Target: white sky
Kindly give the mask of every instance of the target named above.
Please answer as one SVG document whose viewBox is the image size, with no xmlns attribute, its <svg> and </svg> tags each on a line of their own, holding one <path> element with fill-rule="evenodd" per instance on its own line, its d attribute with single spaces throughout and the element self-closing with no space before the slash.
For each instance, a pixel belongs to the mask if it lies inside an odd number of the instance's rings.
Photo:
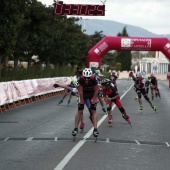
<svg viewBox="0 0 170 170">
<path fill-rule="evenodd" d="M 118 22 L 135 26 L 138 26 L 147 30 L 153 33 L 160 34 L 170 34 L 170 0 L 106 0 L 105 6 L 106 11 L 105 12 L 105 16 L 86 16 L 81 18 L 95 19 L 112 20 Z M 61 0 L 66 4 L 102 4 L 105 0 Z M 53 4 L 53 0 L 37 0 L 40 1 L 48 6 Z"/>
</svg>

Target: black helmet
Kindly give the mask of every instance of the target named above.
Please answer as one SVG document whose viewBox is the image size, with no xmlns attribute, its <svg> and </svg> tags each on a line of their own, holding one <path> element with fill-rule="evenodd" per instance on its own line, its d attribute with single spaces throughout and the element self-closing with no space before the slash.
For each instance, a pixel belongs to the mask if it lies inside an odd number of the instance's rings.
<svg viewBox="0 0 170 170">
<path fill-rule="evenodd" d="M 111 80 L 110 80 L 106 78 L 102 80 L 101 85 L 106 86 L 111 84 Z"/>
</svg>

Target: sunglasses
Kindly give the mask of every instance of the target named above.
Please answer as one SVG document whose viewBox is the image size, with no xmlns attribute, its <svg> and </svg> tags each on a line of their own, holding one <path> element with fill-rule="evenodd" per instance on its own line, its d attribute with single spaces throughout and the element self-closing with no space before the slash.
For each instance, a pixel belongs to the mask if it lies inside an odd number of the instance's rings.
<svg viewBox="0 0 170 170">
<path fill-rule="evenodd" d="M 89 77 L 85 77 L 83 78 L 89 80 L 91 78 Z"/>
</svg>

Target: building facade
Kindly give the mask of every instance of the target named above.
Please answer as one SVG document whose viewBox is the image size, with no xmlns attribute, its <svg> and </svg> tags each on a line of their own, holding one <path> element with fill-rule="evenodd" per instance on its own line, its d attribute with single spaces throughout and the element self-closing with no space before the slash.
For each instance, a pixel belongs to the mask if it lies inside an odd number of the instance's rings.
<svg viewBox="0 0 170 170">
<path fill-rule="evenodd" d="M 146 74 L 150 73 L 159 74 L 167 74 L 168 72 L 168 65 L 170 62 L 162 52 L 158 51 L 157 50 L 155 58 L 145 58 L 145 57 L 140 60 L 139 63 L 139 70 L 140 72 L 144 72 Z"/>
</svg>

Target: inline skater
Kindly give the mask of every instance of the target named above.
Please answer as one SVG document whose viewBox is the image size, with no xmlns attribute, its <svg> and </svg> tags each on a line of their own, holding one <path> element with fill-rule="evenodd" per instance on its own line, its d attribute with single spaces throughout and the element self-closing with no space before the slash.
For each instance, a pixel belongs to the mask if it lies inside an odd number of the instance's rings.
<svg viewBox="0 0 170 170">
<path fill-rule="evenodd" d="M 149 77 L 145 77 L 144 81 L 145 83 L 145 89 L 148 96 L 149 90 L 150 82 L 149 78 L 150 79 Z M 136 96 L 135 100 L 138 99 L 138 96 Z"/>
<path fill-rule="evenodd" d="M 151 78 L 147 77 L 145 79 L 145 87 L 147 95 L 148 95 L 149 91 L 150 80 L 149 79 Z"/>
<path fill-rule="evenodd" d="M 153 101 L 154 97 L 154 91 L 155 93 L 156 98 L 158 95 L 161 99 L 160 93 L 158 87 L 158 83 L 157 78 L 153 75 L 155 74 L 151 74 L 150 77 L 151 81 L 150 82 L 150 86 L 152 98 Z"/>
<path fill-rule="evenodd" d="M 132 76 L 131 78 L 131 74 L 133 73 L 131 70 L 128 76 L 128 80 L 131 80 Z"/>
<path fill-rule="evenodd" d="M 137 74 L 136 77 L 133 75 L 133 72 L 131 75 L 134 82 L 134 89 L 138 96 L 138 101 L 140 106 L 139 111 L 143 111 L 142 100 L 141 96 L 142 98 L 142 94 L 143 96 L 147 101 L 155 112 L 156 112 L 156 107 L 157 106 L 153 105 L 148 96 L 145 89 L 145 82 L 143 78 L 142 79 L 142 74 L 140 73 Z"/>
<path fill-rule="evenodd" d="M 72 96 L 76 96 L 77 98 L 77 102 L 79 102 L 79 98 L 78 89 L 79 84 L 78 81 L 75 81 L 75 88 L 67 86 L 68 85 L 54 84 L 53 86 L 54 88 L 61 87 L 67 89 L 71 91 Z M 84 121 L 83 112 L 80 117 L 80 121 L 78 122 L 80 122 L 80 126 L 79 127 L 83 133 L 83 130 L 85 125 Z M 90 113 L 91 116 L 92 114 L 90 108 L 90 102 L 88 98 L 85 102 L 86 105 Z"/>
<path fill-rule="evenodd" d="M 69 89 L 65 89 L 65 92 L 62 98 L 58 103 L 59 104 L 60 104 L 64 101 L 65 97 L 69 94 L 69 98 L 67 102 L 67 104 L 71 104 L 70 103 L 72 96 L 71 91 Z M 75 82 L 73 79 L 68 86 L 74 88 L 75 88 Z"/>
<path fill-rule="evenodd" d="M 79 87 L 78 89 L 79 93 L 80 101 L 78 104 L 78 110 L 75 117 L 75 127 L 73 131 L 72 130 L 72 135 L 75 136 L 77 135 L 78 131 L 78 126 L 80 115 L 83 113 L 85 101 L 88 99 L 89 99 L 90 103 L 90 109 L 92 116 L 92 122 L 94 127 L 93 134 L 94 138 L 95 136 L 95 140 L 96 140 L 99 134 L 98 130 L 97 129 L 97 116 L 96 109 L 97 105 L 98 91 L 98 83 L 93 74 L 91 69 L 89 68 L 85 68 L 82 73 L 82 77 L 81 75 L 79 79 L 78 78 Z"/>
<path fill-rule="evenodd" d="M 98 99 L 100 103 L 100 104 L 102 107 L 103 112 L 107 113 L 106 112 L 106 108 L 105 110 L 104 104 L 102 92 L 102 89 L 100 83 L 102 79 L 102 77 L 105 77 L 100 73 L 100 69 L 96 68 L 97 69 L 92 70 L 93 74 L 98 82 L 99 90 L 98 95 Z"/>
<path fill-rule="evenodd" d="M 106 113 L 107 113 L 106 110 L 105 105 L 103 99 L 103 90 L 101 84 L 98 84 L 99 88 L 98 95 L 98 99 L 100 103 L 101 107 L 102 105 L 102 111 Z"/>
<path fill-rule="evenodd" d="M 101 83 L 102 86 L 104 99 L 107 105 L 108 121 L 109 124 L 112 124 L 112 115 L 111 113 L 112 103 L 115 103 L 121 113 L 123 118 L 131 125 L 131 121 L 129 116 L 127 114 L 125 110 L 122 105 L 121 101 L 120 100 L 119 94 L 116 89 L 114 85 L 113 84 L 112 82 L 111 84 L 111 80 L 105 78 Z"/>
<path fill-rule="evenodd" d="M 117 77 L 116 72 L 117 71 L 113 70 L 112 69 L 111 74 L 109 78 L 114 85 L 116 89 L 117 90 L 118 90 L 117 87 L 117 83 L 116 83 L 118 76 Z"/>
</svg>

